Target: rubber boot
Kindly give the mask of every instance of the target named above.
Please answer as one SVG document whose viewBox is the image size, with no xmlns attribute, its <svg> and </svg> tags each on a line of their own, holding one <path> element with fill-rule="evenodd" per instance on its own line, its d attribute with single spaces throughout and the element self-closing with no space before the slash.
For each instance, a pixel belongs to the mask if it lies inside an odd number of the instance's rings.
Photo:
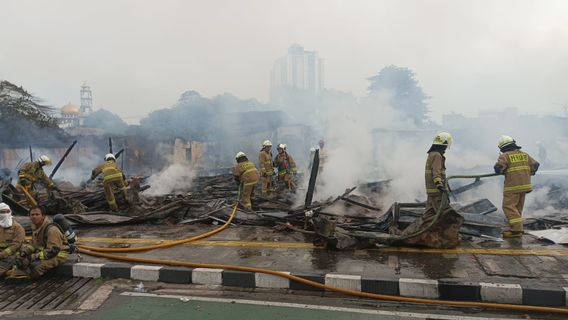
<svg viewBox="0 0 568 320">
<path fill-rule="evenodd" d="M 10 284 L 14 284 L 26 282 L 31 280 L 30 276 L 27 272 L 22 270 L 15 267 L 13 269 L 9 271 L 9 275 L 6 277 L 5 282 Z"/>
</svg>

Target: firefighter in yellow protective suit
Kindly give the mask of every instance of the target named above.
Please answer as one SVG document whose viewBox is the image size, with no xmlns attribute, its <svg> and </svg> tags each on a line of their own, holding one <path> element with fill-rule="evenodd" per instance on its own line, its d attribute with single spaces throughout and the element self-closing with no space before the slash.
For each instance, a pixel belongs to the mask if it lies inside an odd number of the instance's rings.
<svg viewBox="0 0 568 320">
<path fill-rule="evenodd" d="M 46 174 L 43 169 L 44 166 L 48 166 L 52 164 L 50 158 L 45 155 L 41 155 L 37 161 L 24 163 L 18 172 L 18 180 L 16 188 L 23 193 L 28 203 L 32 206 L 37 205 L 38 195 L 36 188 L 36 183 L 40 183 L 49 190 L 54 190 L 59 191 L 58 187 L 54 183 Z"/>
<path fill-rule="evenodd" d="M 509 222 L 510 230 L 506 230 L 502 234 L 504 238 L 517 238 L 522 237 L 523 231 L 522 212 L 524 205 L 526 194 L 532 191 L 531 177 L 538 171 L 539 163 L 526 153 L 520 150 L 520 148 L 512 137 L 503 135 L 497 144 L 501 152 L 494 167 L 495 173 L 501 174 L 505 174 L 502 209 Z"/>
<path fill-rule="evenodd" d="M 67 260 L 69 253 L 69 249 L 67 240 L 58 226 L 49 219 L 41 207 L 34 207 L 30 209 L 29 215 L 32 225 L 32 240 L 31 244 L 23 244 L 20 250 L 17 254 L 16 265 L 8 274 L 7 281 L 13 281 L 33 279 L 37 279 L 44 275 L 47 271 L 56 267 Z"/>
<path fill-rule="evenodd" d="M 295 162 L 292 156 L 286 152 L 286 144 L 279 144 L 277 148 L 278 153 L 275 158 L 274 163 L 278 171 L 278 179 L 280 183 L 284 183 L 289 190 L 295 190 L 296 186 L 293 177 L 297 172 L 297 167 Z"/>
<path fill-rule="evenodd" d="M 235 157 L 237 163 L 234 168 L 233 173 L 235 181 L 239 183 L 240 195 L 240 202 L 245 208 L 252 209 L 252 205 L 251 198 L 254 197 L 254 191 L 258 183 L 259 177 L 259 173 L 255 165 L 250 161 L 248 159 L 245 153 L 239 151 Z"/>
<path fill-rule="evenodd" d="M 425 184 L 427 196 L 426 207 L 422 217 L 426 219 L 434 217 L 442 202 L 442 197 L 448 197 L 447 183 L 446 178 L 445 156 L 444 156 L 446 149 L 450 147 L 453 139 L 450 133 L 443 131 L 435 136 L 432 144 L 428 152 L 425 169 Z"/>
<path fill-rule="evenodd" d="M 263 197 L 268 196 L 271 192 L 273 184 L 273 175 L 274 173 L 273 158 L 271 150 L 272 144 L 270 140 L 265 140 L 263 143 L 262 148 L 259 154 L 259 163 L 262 180 L 262 186 L 261 193 Z"/>
<path fill-rule="evenodd" d="M 0 277 L 4 276 L 15 264 L 15 255 L 20 249 L 25 239 L 25 232 L 23 227 L 15 220 L 13 220 L 11 208 L 6 204 L 2 202 L 0 205 Z"/>
<path fill-rule="evenodd" d="M 123 193 L 125 202 L 128 201 L 126 188 L 125 177 L 122 171 L 118 167 L 115 156 L 111 153 L 105 155 L 105 162 L 96 167 L 92 172 L 91 180 L 94 180 L 98 175 L 102 173 L 103 177 L 103 183 L 105 195 L 108 204 L 110 208 L 114 211 L 118 210 L 118 206 L 114 195 L 114 191 L 118 189 Z"/>
</svg>

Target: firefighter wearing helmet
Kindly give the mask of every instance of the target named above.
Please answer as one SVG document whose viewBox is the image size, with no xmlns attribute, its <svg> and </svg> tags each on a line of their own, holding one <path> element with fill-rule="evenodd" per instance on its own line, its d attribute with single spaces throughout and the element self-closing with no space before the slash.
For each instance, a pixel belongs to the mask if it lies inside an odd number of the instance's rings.
<svg viewBox="0 0 568 320">
<path fill-rule="evenodd" d="M 39 157 L 37 161 L 29 162 L 22 165 L 18 172 L 18 182 L 16 186 L 24 195 L 29 205 L 37 205 L 38 193 L 36 189 L 36 183 L 40 183 L 49 190 L 54 190 L 59 191 L 59 189 L 43 170 L 43 166 L 48 166 L 52 164 L 51 159 L 45 155 Z"/>
<path fill-rule="evenodd" d="M 255 165 L 249 160 L 244 152 L 238 152 L 235 157 L 237 164 L 234 166 L 233 173 L 235 181 L 239 184 L 240 196 L 240 202 L 245 208 L 252 209 L 252 197 L 254 197 L 254 191 L 259 180 L 259 173 Z"/>
<path fill-rule="evenodd" d="M 498 140 L 498 147 L 501 152 L 494 167 L 495 173 L 505 175 L 502 208 L 509 224 L 509 230 L 504 231 L 502 235 L 505 238 L 521 238 L 523 233 L 522 212 L 526 194 L 532 191 L 531 176 L 535 174 L 539 167 L 539 163 L 528 154 L 520 150 L 521 148 L 512 137 L 504 135 Z"/>
<path fill-rule="evenodd" d="M 440 206 L 442 201 L 442 197 L 447 197 L 448 190 L 446 178 L 445 151 L 450 148 L 453 141 L 453 139 L 450 133 L 446 131 L 440 131 L 434 138 L 431 146 L 428 152 L 428 156 L 426 160 L 425 171 L 425 183 L 427 198 L 426 208 L 423 215 L 424 219 L 434 217 Z"/>
<path fill-rule="evenodd" d="M 278 153 L 275 158 L 274 163 L 277 168 L 278 172 L 278 179 L 280 183 L 285 185 L 287 189 L 291 191 L 295 190 L 296 186 L 293 176 L 297 173 L 297 167 L 295 162 L 292 156 L 287 152 L 285 144 L 279 144 L 277 148 Z"/>
<path fill-rule="evenodd" d="M 119 168 L 116 162 L 115 154 L 109 153 L 104 156 L 105 161 L 92 170 L 91 180 L 93 180 L 102 173 L 103 186 L 104 188 L 105 197 L 109 206 L 112 211 L 118 211 L 118 205 L 115 197 L 114 192 L 118 190 L 123 194 L 125 203 L 128 204 L 128 200 L 126 188 L 126 178 L 123 172 Z"/>
<path fill-rule="evenodd" d="M 271 192 L 273 184 L 273 175 L 274 171 L 273 156 L 271 150 L 272 146 L 272 142 L 269 140 L 265 140 L 262 145 L 261 150 L 259 154 L 259 163 L 261 176 L 262 180 L 261 193 L 263 197 L 268 196 Z"/>
</svg>

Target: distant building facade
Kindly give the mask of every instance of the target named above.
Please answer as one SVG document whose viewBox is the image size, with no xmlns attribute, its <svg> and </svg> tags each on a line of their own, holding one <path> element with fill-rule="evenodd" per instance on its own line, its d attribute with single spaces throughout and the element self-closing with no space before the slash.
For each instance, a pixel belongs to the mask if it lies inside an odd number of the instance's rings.
<svg viewBox="0 0 568 320">
<path fill-rule="evenodd" d="M 92 91 L 85 81 L 81 87 L 80 95 L 81 101 L 80 107 L 75 105 L 70 102 L 62 107 L 60 110 L 60 117 L 58 118 L 60 127 L 67 130 L 79 127 L 83 125 L 84 120 L 87 116 L 93 112 Z"/>
<path fill-rule="evenodd" d="M 319 57 L 316 51 L 307 51 L 301 46 L 297 44 L 290 46 L 286 55 L 276 60 L 270 73 L 271 85 L 271 94 L 281 89 L 297 89 L 306 91 L 317 95 L 324 87 L 324 60 Z"/>
</svg>

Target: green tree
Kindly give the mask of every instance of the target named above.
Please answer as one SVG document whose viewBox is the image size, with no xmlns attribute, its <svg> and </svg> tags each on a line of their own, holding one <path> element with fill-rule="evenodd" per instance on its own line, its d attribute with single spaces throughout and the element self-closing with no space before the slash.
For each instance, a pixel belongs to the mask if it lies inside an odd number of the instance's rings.
<svg viewBox="0 0 568 320">
<path fill-rule="evenodd" d="M 416 125 L 420 126 L 426 123 L 428 119 L 427 115 L 429 111 L 426 102 L 430 97 L 426 95 L 416 79 L 415 74 L 411 69 L 391 65 L 384 68 L 375 76 L 368 78 L 370 82 L 368 90 L 370 96 L 387 93 L 389 97 L 389 103 L 406 117 L 411 118 Z"/>
</svg>

